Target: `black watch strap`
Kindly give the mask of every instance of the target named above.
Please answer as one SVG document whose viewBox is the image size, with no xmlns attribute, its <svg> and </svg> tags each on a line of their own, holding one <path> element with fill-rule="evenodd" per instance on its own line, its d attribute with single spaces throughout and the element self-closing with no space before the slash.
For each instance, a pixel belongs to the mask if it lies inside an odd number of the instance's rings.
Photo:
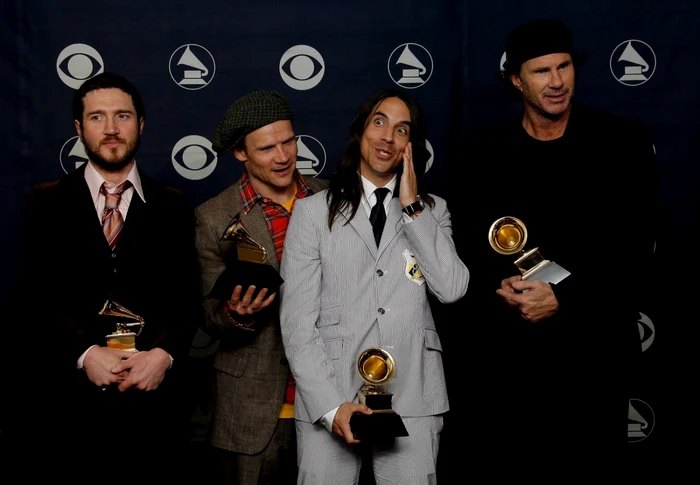
<svg viewBox="0 0 700 485">
<path fill-rule="evenodd" d="M 417 212 L 419 212 L 423 210 L 423 206 L 420 201 L 417 201 L 407 206 L 402 209 L 402 212 L 409 216 L 411 216 Z"/>
</svg>

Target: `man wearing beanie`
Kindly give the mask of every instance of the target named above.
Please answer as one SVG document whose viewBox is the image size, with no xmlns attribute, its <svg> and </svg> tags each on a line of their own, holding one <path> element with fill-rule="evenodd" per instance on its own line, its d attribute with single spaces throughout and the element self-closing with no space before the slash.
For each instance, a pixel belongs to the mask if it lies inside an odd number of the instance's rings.
<svg viewBox="0 0 700 485">
<path fill-rule="evenodd" d="M 286 230 L 295 201 L 325 188 L 326 181 L 303 177 L 296 169 L 297 147 L 291 108 L 280 92 L 272 91 L 256 91 L 241 97 L 228 108 L 219 122 L 212 147 L 220 157 L 229 152 L 244 165 L 244 172 L 238 181 L 196 209 L 196 240 L 201 272 L 201 288 L 205 297 L 206 331 L 220 340 L 216 355 L 208 440 L 214 448 L 223 483 L 246 485 L 296 484 L 296 439 L 293 415 L 294 383 L 283 349 L 278 316 L 278 284 L 268 275 L 279 270 Z M 244 252 L 237 247 L 253 247 L 256 255 L 263 256 L 254 263 L 242 262 Z M 219 290 L 220 282 L 229 274 L 240 279 Z"/>
<path fill-rule="evenodd" d="M 561 21 L 541 19 L 515 27 L 506 42 L 507 63 L 504 75 L 508 87 L 518 93 L 524 109 L 517 118 L 476 130 L 468 140 L 470 178 L 491 189 L 492 196 L 475 195 L 464 203 L 467 209 L 454 215 L 455 238 L 464 261 L 471 268 L 473 285 L 463 302 L 466 315 L 478 315 L 471 336 L 481 344 L 462 365 L 475 358 L 482 370 L 472 383 L 481 397 L 466 404 L 462 415 L 480 416 L 472 435 L 480 444 L 483 457 L 512 462 L 519 477 L 545 478 L 549 472 L 561 482 L 567 482 L 558 472 L 565 469 L 578 474 L 622 464 L 627 444 L 627 420 L 630 395 L 641 350 L 637 324 L 648 287 L 648 273 L 655 242 L 656 193 L 654 148 L 649 133 L 641 124 L 574 102 L 576 59 L 571 31 Z M 505 216 L 519 219 L 527 232 L 524 251 L 538 248 L 542 257 L 561 266 L 569 275 L 557 282 L 524 275 L 513 263 L 523 253 L 503 254 L 486 242 L 493 239 L 492 224 Z"/>
</svg>

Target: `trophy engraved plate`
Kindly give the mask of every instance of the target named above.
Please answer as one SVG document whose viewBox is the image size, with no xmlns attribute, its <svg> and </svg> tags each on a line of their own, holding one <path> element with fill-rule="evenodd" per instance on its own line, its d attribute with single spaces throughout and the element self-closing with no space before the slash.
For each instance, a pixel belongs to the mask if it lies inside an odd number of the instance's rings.
<svg viewBox="0 0 700 485">
<path fill-rule="evenodd" d="M 385 388 L 395 375 L 396 365 L 390 353 L 383 348 L 372 347 L 363 351 L 357 359 L 357 371 L 365 383 L 358 393 L 359 402 L 366 405 L 373 410 L 373 414 L 367 415 L 357 413 L 352 416 L 350 422 L 353 433 L 356 439 L 360 440 L 375 441 L 386 440 L 409 435 L 400 416 L 393 410 L 391 402 L 394 395 Z"/>
<path fill-rule="evenodd" d="M 116 317 L 120 319 L 124 319 L 129 321 L 118 321 L 114 332 L 105 336 L 108 349 L 109 348 L 133 352 L 139 352 L 136 348 L 136 338 L 141 332 L 145 324 L 144 319 L 140 316 L 127 309 L 122 305 L 109 298 L 98 314 L 107 317 Z"/>
<path fill-rule="evenodd" d="M 524 249 L 528 236 L 527 228 L 523 222 L 515 217 L 508 216 L 497 219 L 491 226 L 489 230 L 489 243 L 494 250 L 500 254 L 509 255 L 514 254 L 518 256 L 514 263 L 521 273 L 523 280 L 536 280 L 554 284 L 558 283 L 570 275 L 568 271 L 557 264 L 544 258 L 536 247 L 527 251 Z"/>
</svg>

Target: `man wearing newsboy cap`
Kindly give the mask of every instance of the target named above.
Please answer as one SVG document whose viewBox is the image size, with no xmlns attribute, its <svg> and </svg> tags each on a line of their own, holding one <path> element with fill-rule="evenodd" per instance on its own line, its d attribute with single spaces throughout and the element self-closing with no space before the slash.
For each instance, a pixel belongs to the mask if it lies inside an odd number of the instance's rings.
<svg viewBox="0 0 700 485">
<path fill-rule="evenodd" d="M 577 62 L 571 30 L 560 20 L 539 19 L 517 26 L 507 38 L 504 79 L 524 103 L 517 117 L 475 130 L 465 142 L 470 180 L 492 189 L 493 197 L 467 194 L 461 206 L 479 209 L 453 213 L 453 225 L 462 259 L 467 261 L 473 276 L 463 309 L 477 320 L 488 314 L 482 325 L 471 326 L 470 337 L 480 344 L 469 358 L 491 364 L 470 383 L 470 390 L 483 398 L 463 405 L 479 407 L 454 414 L 478 416 L 484 430 L 470 429 L 474 441 L 481 443 L 485 460 L 498 455 L 520 478 L 531 475 L 547 483 L 567 482 L 566 473 L 609 473 L 605 467 L 622 465 L 628 445 L 628 414 L 641 346 L 637 320 L 644 311 L 655 238 L 656 192 L 654 147 L 649 133 L 643 125 L 574 101 Z M 538 248 L 542 258 L 556 263 L 570 274 L 557 282 L 543 277 L 540 272 L 522 272 L 514 263 L 522 253 L 503 254 L 485 240 L 494 240 L 493 224 L 503 217 L 517 218 L 528 232 L 518 229 L 527 251 Z M 464 199 L 464 175 L 451 177 L 462 184 L 455 188 L 455 198 Z"/>
<path fill-rule="evenodd" d="M 220 158 L 229 152 L 244 166 L 244 173 L 234 184 L 196 208 L 196 237 L 206 318 L 206 332 L 219 339 L 214 365 L 214 376 L 208 440 L 213 447 L 223 483 L 250 485 L 296 483 L 296 441 L 293 415 L 294 383 L 283 349 L 278 314 L 277 283 L 269 288 L 264 287 L 269 278 L 256 278 L 256 273 L 278 273 L 287 225 L 296 199 L 304 198 L 326 187 L 326 181 L 312 178 L 305 179 L 296 169 L 297 143 L 292 123 L 292 110 L 282 94 L 276 91 L 262 90 L 247 94 L 231 104 L 220 120 L 214 137 L 213 148 Z M 255 242 L 247 246 L 261 246 L 255 251 L 264 261 L 230 268 L 232 255 L 242 243 L 236 232 Z M 228 267 L 234 278 L 245 268 L 246 277 L 221 292 L 217 283 Z"/>
</svg>

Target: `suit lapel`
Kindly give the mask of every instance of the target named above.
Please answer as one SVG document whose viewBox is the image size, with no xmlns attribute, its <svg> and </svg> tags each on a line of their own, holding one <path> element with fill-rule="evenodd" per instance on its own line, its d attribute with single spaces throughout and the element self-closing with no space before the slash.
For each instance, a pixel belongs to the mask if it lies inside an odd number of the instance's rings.
<svg viewBox="0 0 700 485">
<path fill-rule="evenodd" d="M 371 224 L 368 217 L 364 209 L 360 204 L 354 218 L 350 219 L 351 211 L 351 207 L 349 206 L 344 209 L 341 213 L 342 217 L 349 221 L 349 225 L 355 230 L 375 258 L 376 258 L 378 254 Z"/>
<path fill-rule="evenodd" d="M 65 218 L 65 222 L 73 225 L 69 233 L 73 235 L 78 245 L 84 242 L 91 246 L 93 243 L 103 248 L 106 254 L 111 252 L 103 232 L 100 220 L 96 212 L 95 205 L 84 177 L 84 167 L 72 172 L 61 180 L 60 185 L 61 196 L 66 202 L 66 207 L 71 213 L 70 217 Z"/>
<path fill-rule="evenodd" d="M 384 226 L 380 243 L 378 249 L 375 243 L 372 226 L 362 206 L 360 206 L 354 217 L 349 223 L 363 240 L 370 251 L 377 259 L 381 254 L 390 244 L 403 227 L 399 220 L 402 216 L 400 205 L 397 197 L 393 197 L 389 203 L 387 214 L 387 218 Z M 350 206 L 340 213 L 347 220 L 351 214 Z"/>
</svg>

